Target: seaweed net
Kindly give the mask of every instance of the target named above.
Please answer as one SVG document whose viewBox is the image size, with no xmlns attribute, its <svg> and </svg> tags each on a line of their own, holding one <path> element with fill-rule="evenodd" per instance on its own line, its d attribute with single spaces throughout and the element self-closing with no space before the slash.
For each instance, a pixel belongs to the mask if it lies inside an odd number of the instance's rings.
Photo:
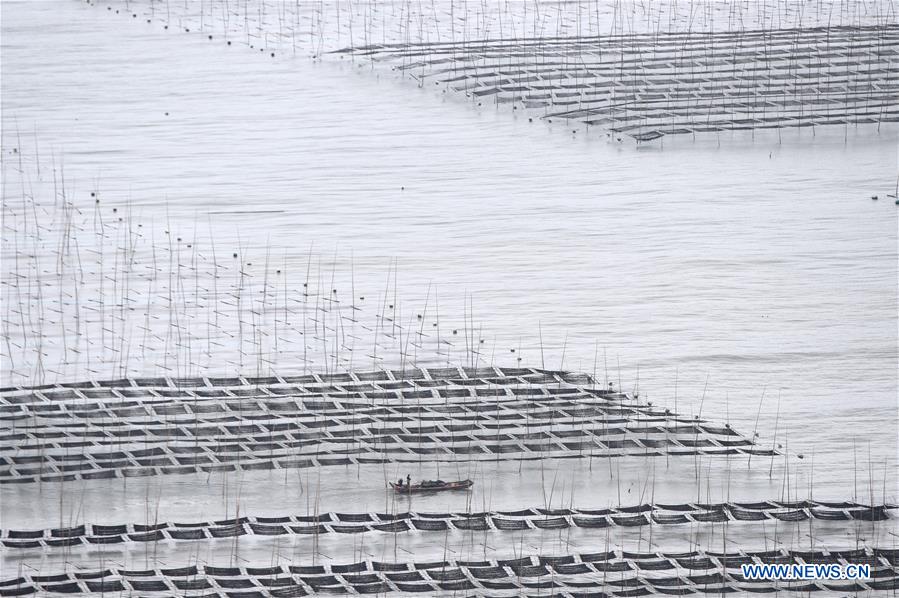
<svg viewBox="0 0 899 598">
<path fill-rule="evenodd" d="M 796 502 L 766 501 L 752 503 L 684 504 L 646 504 L 630 507 L 598 509 L 579 508 L 563 509 L 528 508 L 515 511 L 491 511 L 480 513 L 457 512 L 353 513 L 322 513 L 312 516 L 294 516 L 244 517 L 215 521 L 137 523 L 105 525 L 91 524 L 41 530 L 7 530 L 0 532 L 0 544 L 9 549 L 153 542 L 171 540 L 203 540 L 251 535 L 262 536 L 337 534 L 352 534 L 368 532 L 398 533 L 412 531 L 482 530 L 517 531 L 530 529 L 605 528 L 612 526 L 637 527 L 653 524 L 666 525 L 737 522 L 803 522 L 811 518 L 827 521 L 882 521 L 890 518 L 889 510 L 897 505 L 865 505 L 850 501 L 838 503 L 805 500 Z"/>
<path fill-rule="evenodd" d="M 896 590 L 899 586 L 899 549 L 872 549 L 800 551 L 785 550 L 720 552 L 640 553 L 613 551 L 586 554 L 528 557 L 495 560 L 392 563 L 364 561 L 349 564 L 224 567 L 191 565 L 177 568 L 157 568 L 144 570 L 108 569 L 44 575 L 24 575 L 0 582 L 0 596 L 15 596 L 35 593 L 178 592 L 208 590 L 204 595 L 237 597 L 270 595 L 281 598 L 321 593 L 369 594 L 399 592 L 469 591 L 478 597 L 502 589 L 522 596 L 533 590 L 552 590 L 552 595 L 565 597 L 636 596 L 654 594 L 676 594 L 742 592 L 763 593 L 787 592 Z M 869 563 L 872 577 L 862 581 L 777 582 L 748 580 L 740 574 L 740 565 L 769 563 L 822 564 Z"/>
<path fill-rule="evenodd" d="M 0 483 L 93 479 L 221 471 L 289 469 L 323 466 L 401 462 L 468 461 L 623 456 L 776 454 L 773 450 L 760 448 L 728 426 L 683 416 L 636 401 L 629 395 L 598 387 L 589 375 L 523 368 L 440 368 L 261 378 L 128 379 L 0 389 Z"/>
<path fill-rule="evenodd" d="M 899 53 L 899 25 L 880 25 L 689 33 L 645 33 L 626 35 L 479 40 L 454 43 L 380 44 L 344 49 L 339 52 L 392 65 L 396 70 L 429 84 L 441 85 L 475 99 L 539 110 L 543 119 L 575 121 L 646 141 L 666 135 L 741 130 L 899 122 L 899 73 L 895 66 Z"/>
</svg>

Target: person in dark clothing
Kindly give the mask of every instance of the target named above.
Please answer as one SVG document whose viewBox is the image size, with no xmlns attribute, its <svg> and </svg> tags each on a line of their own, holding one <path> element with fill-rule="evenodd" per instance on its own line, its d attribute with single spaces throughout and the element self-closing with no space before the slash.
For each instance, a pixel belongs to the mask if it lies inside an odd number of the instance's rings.
<svg viewBox="0 0 899 598">
<path fill-rule="evenodd" d="M 411 475 L 407 474 L 406 478 L 407 486 L 411 487 Z"/>
</svg>

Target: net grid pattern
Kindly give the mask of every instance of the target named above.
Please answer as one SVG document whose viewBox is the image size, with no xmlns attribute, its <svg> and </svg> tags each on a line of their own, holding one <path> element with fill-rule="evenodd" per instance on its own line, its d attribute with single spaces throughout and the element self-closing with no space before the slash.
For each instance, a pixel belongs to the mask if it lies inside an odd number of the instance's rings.
<svg viewBox="0 0 899 598">
<path fill-rule="evenodd" d="M 438 369 L 264 378 L 128 379 L 0 390 L 0 484 L 146 476 L 150 475 L 308 468 L 316 466 L 591 457 L 681 455 L 774 455 L 725 425 L 677 415 L 611 389 L 598 388 L 589 375 L 528 369 Z"/>
</svg>

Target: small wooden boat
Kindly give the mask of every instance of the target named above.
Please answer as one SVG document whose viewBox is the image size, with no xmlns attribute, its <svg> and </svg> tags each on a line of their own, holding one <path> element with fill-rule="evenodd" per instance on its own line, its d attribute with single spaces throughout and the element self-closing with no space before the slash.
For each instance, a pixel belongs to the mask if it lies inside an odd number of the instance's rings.
<svg viewBox="0 0 899 598">
<path fill-rule="evenodd" d="M 456 490 L 464 490 L 470 488 L 475 483 L 471 480 L 467 479 L 466 480 L 446 482 L 442 480 L 424 481 L 420 483 L 408 485 L 406 484 L 400 485 L 394 482 L 389 482 L 390 487 L 399 493 L 415 493 L 432 492 Z"/>
</svg>

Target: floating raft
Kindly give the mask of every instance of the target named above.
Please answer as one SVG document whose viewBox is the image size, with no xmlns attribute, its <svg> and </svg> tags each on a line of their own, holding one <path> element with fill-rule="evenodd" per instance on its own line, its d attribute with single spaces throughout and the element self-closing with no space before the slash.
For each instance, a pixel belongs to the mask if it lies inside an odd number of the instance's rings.
<svg viewBox="0 0 899 598">
<path fill-rule="evenodd" d="M 625 394 L 599 388 L 589 376 L 570 372 L 493 367 L 473 369 L 451 368 L 258 378 L 126 379 L 0 390 L 0 483 L 28 483 L 241 470 L 266 470 L 393 462 L 474 461 L 623 456 L 772 455 L 726 425 L 681 416 L 637 401 Z"/>
<path fill-rule="evenodd" d="M 897 505 L 865 505 L 847 501 L 842 503 L 811 501 L 765 501 L 753 503 L 742 503 L 655 505 L 646 504 L 619 508 L 582 508 L 560 509 L 528 508 L 515 511 L 460 512 L 350 513 L 321 513 L 316 516 L 243 517 L 216 521 L 181 522 L 137 523 L 111 525 L 85 524 L 71 527 L 40 530 L 7 530 L 0 532 L 0 545 L 8 549 L 153 542 L 172 540 L 203 540 L 251 535 L 262 536 L 336 534 L 352 534 L 368 532 L 398 533 L 415 531 L 482 530 L 517 531 L 533 529 L 606 528 L 611 526 L 636 527 L 654 524 L 665 525 L 763 521 L 802 522 L 812 518 L 827 521 L 881 521 L 890 518 L 889 511 Z"/>
</svg>

